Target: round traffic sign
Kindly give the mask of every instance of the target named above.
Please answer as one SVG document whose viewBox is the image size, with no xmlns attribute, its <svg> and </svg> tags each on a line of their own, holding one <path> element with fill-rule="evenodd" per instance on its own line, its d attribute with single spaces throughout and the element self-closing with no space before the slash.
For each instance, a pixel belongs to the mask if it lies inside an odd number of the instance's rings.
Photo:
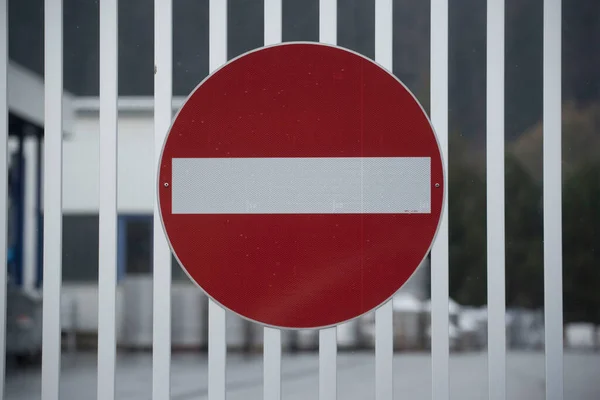
<svg viewBox="0 0 600 400">
<path fill-rule="evenodd" d="M 339 47 L 315 43 L 287 43 L 254 50 L 232 60 L 209 76 L 194 90 L 176 116 L 165 141 L 159 165 L 158 196 L 161 219 L 173 253 L 189 276 L 217 303 L 246 318 L 270 326 L 285 328 L 320 328 L 348 321 L 383 304 L 408 280 L 429 252 L 440 221 L 444 194 L 444 174 L 439 144 L 426 114 L 409 90 L 392 74 L 364 56 Z"/>
</svg>

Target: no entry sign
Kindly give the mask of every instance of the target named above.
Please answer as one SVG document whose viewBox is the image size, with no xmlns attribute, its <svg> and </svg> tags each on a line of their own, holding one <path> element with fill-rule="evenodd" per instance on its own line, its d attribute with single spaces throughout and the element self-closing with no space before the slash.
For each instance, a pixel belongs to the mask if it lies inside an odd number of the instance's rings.
<svg viewBox="0 0 600 400">
<path fill-rule="evenodd" d="M 394 76 L 364 56 L 337 47 L 314 43 L 289 43 L 259 49 L 236 58 L 208 77 L 195 89 L 177 115 L 165 141 L 159 167 L 158 191 L 160 214 L 172 251 L 190 277 L 217 303 L 249 319 L 268 325 L 285 328 L 314 328 L 334 325 L 361 315 L 384 303 L 408 280 L 430 250 L 439 223 L 444 193 L 444 176 L 439 146 L 428 118 L 411 93 Z"/>
</svg>

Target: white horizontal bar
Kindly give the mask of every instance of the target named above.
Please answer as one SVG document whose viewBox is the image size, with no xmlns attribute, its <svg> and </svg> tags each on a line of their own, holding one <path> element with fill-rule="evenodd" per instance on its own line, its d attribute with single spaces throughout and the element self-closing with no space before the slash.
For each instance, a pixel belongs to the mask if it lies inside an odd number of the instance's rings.
<svg viewBox="0 0 600 400">
<path fill-rule="evenodd" d="M 562 118 L 561 67 L 562 29 L 561 0 L 545 0 L 543 15 L 543 194 L 544 226 L 544 285 L 545 327 L 545 352 L 546 362 L 545 379 L 547 400 L 562 400 L 564 395 L 563 390 L 563 347 L 562 260 L 562 209 L 561 130 Z"/>
<path fill-rule="evenodd" d="M 161 224 L 157 202 L 155 197 L 154 201 L 153 238 L 153 345 L 152 396 L 153 400 L 166 400 L 170 398 L 171 384 L 171 309 L 171 253 Z M 154 121 L 154 142 L 155 180 L 158 169 L 158 164 L 163 144 L 172 119 L 172 31 L 173 27 L 172 14 L 172 0 L 155 0 L 154 6 L 155 28 L 155 57 L 154 94 L 155 98 Z"/>
<path fill-rule="evenodd" d="M 44 13 L 45 39 L 44 53 L 45 57 L 45 91 L 44 95 L 45 109 L 44 163 L 43 196 L 44 201 L 43 248 L 43 300 L 42 310 L 43 316 L 42 327 L 43 333 L 41 390 L 42 400 L 59 400 L 61 353 L 60 305 L 62 274 L 62 144 L 63 126 L 62 122 L 63 108 L 63 7 L 62 0 L 46 0 Z"/>
<path fill-rule="evenodd" d="M 154 109 L 154 97 L 140 96 L 118 96 L 117 105 L 119 112 L 152 112 Z M 94 113 L 99 111 L 100 105 L 100 101 L 98 97 L 86 97 L 82 96 L 72 100 L 73 111 L 77 113 Z M 173 111 L 182 107 L 185 103 L 187 97 L 177 96 L 173 96 L 171 103 Z"/>
<path fill-rule="evenodd" d="M 436 238 L 431 251 L 431 305 L 432 309 L 431 322 L 432 380 L 432 399 L 439 400 L 447 400 L 449 396 L 449 318 L 448 314 L 449 290 L 449 280 L 448 215 L 448 195 L 446 191 L 440 224 Z M 431 92 L 431 106 L 430 115 L 441 149 L 444 165 L 444 170 L 448 172 L 448 20 L 448 0 L 431 0 L 431 46 L 430 50 Z"/>
<path fill-rule="evenodd" d="M 0 398 L 4 395 L 5 374 L 6 324 L 7 282 L 7 270 L 6 266 L 7 254 L 7 206 L 8 198 L 7 183 L 8 147 L 8 94 L 7 94 L 8 82 L 8 0 L 0 0 L 0 260 L 3 260 L 0 270 L 0 361 Z"/>
<path fill-rule="evenodd" d="M 303 213 L 430 213 L 431 190 L 430 185 L 430 157 L 384 158 L 358 158 L 174 158 L 172 165 L 172 210 L 173 214 Z"/>
<path fill-rule="evenodd" d="M 98 310 L 98 341 L 97 400 L 111 400 L 115 398 L 116 338 L 116 313 L 117 233 L 117 118 L 118 74 L 117 68 L 118 60 L 118 22 L 117 0 L 102 0 L 99 5 L 100 9 L 100 144 L 99 148 L 100 172 L 99 181 L 101 189 L 99 193 L 99 251 L 98 304 L 102 305 Z"/>
</svg>

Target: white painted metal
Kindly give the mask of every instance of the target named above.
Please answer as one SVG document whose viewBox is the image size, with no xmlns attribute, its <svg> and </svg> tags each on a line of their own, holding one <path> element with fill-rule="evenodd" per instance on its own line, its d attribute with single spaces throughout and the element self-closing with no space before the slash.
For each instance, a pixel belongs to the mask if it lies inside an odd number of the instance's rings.
<svg viewBox="0 0 600 400">
<path fill-rule="evenodd" d="M 448 216 L 448 186 L 446 186 L 446 193 L 440 225 L 431 253 L 431 341 L 432 363 L 432 398 L 436 400 L 449 399 L 449 307 Z M 447 177 L 448 165 L 448 0 L 431 0 L 431 27 L 430 70 L 431 76 L 430 115 L 441 148 L 445 173 Z"/>
<path fill-rule="evenodd" d="M 209 321 L 208 352 L 208 400 L 225 400 L 226 396 L 226 311 L 213 301 L 209 299 Z M 209 70 L 211 73 L 227 62 L 227 14 L 228 0 L 209 0 Z"/>
<path fill-rule="evenodd" d="M 319 399 L 324 400 L 337 399 L 337 327 L 325 329 L 319 331 Z M 334 45 L 337 44 L 337 0 L 320 0 L 319 5 L 319 41 L 325 43 Z"/>
<path fill-rule="evenodd" d="M 45 44 L 45 95 L 44 171 L 43 190 L 44 207 L 43 282 L 43 339 L 41 389 L 42 400 L 59 400 L 61 354 L 60 302 L 62 277 L 62 138 L 63 126 L 62 122 L 63 100 L 63 0 L 46 0 L 44 14 L 45 34 L 44 38 Z"/>
<path fill-rule="evenodd" d="M 376 362 L 375 369 L 375 396 L 376 400 L 391 400 L 393 397 L 393 311 L 392 300 L 388 302 L 375 311 L 375 317 L 376 328 L 375 339 L 375 358 Z M 393 64 L 393 0 L 375 0 L 375 61 L 391 72 Z"/>
<path fill-rule="evenodd" d="M 227 62 L 227 15 L 228 0 L 209 0 L 209 72 L 211 73 Z"/>
<path fill-rule="evenodd" d="M 208 333 L 209 337 L 208 342 L 209 346 L 208 351 L 208 400 L 225 400 L 226 396 L 226 357 L 227 353 L 226 348 L 226 314 L 225 310 L 212 300 L 209 300 L 209 320 Z"/>
<path fill-rule="evenodd" d="M 282 0 L 264 0 L 264 46 L 279 43 L 282 41 Z"/>
<path fill-rule="evenodd" d="M 488 380 L 490 400 L 505 400 L 506 364 L 505 292 L 505 239 L 504 142 L 504 34 L 505 23 L 504 18 L 505 9 L 504 0 L 487 0 L 487 97 L 486 103 L 487 111 L 487 237 L 487 278 L 488 300 L 488 344 Z"/>
<path fill-rule="evenodd" d="M 392 73 L 393 61 L 393 0 L 375 0 L 375 61 L 380 65 Z"/>
<path fill-rule="evenodd" d="M 111 400 L 115 398 L 116 330 L 117 223 L 117 143 L 118 51 L 118 0 L 102 0 L 99 5 L 100 19 L 100 88 L 99 181 L 101 189 L 99 193 L 99 261 L 98 290 L 98 346 L 97 400 Z"/>
<path fill-rule="evenodd" d="M 178 214 L 312 214 L 380 213 L 393 214 L 431 213 L 431 157 L 295 157 L 267 158 L 251 157 L 247 158 L 172 158 L 172 168 L 171 213 Z M 207 187 L 212 187 L 210 194 L 202 190 Z"/>
<path fill-rule="evenodd" d="M 8 42 L 8 0 L 0 0 L 0 260 L 3 260 L 0 269 L 0 388 L 0 398 L 4 398 L 6 339 L 6 315 L 7 293 L 7 225 L 8 191 L 7 171 L 8 161 Z"/>
<path fill-rule="evenodd" d="M 545 0 L 543 16 L 543 176 L 544 244 L 544 298 L 545 316 L 546 398 L 550 400 L 563 400 L 563 323 L 562 284 L 562 178 L 561 159 L 562 112 L 561 73 L 562 25 L 561 0 Z"/>
<path fill-rule="evenodd" d="M 393 305 L 391 300 L 376 310 L 376 324 L 375 357 L 376 361 L 375 376 L 375 382 L 376 400 L 384 400 L 393 398 Z"/>
<path fill-rule="evenodd" d="M 325 43 L 335 45 L 337 42 L 337 0 L 320 0 L 319 5 L 319 41 Z"/>
<path fill-rule="evenodd" d="M 264 327 L 263 340 L 263 396 L 264 400 L 281 400 L 281 356 L 282 348 L 281 331 L 277 329 Z M 264 0 L 264 45 L 266 46 L 282 42 L 282 0 Z"/>
<path fill-rule="evenodd" d="M 264 328 L 264 352 L 263 357 L 264 363 L 264 373 L 263 380 L 264 394 L 263 398 L 266 400 L 277 400 L 281 399 L 281 331 L 273 328 Z"/>
<path fill-rule="evenodd" d="M 335 327 L 319 330 L 319 400 L 328 400 L 337 398 L 337 328 Z"/>
<path fill-rule="evenodd" d="M 155 195 L 154 207 L 153 240 L 154 240 L 153 267 L 153 373 L 152 389 L 153 400 L 166 400 L 170 398 L 171 380 L 170 374 L 171 356 L 171 254 L 164 231 L 161 224 L 156 196 Z M 154 86 L 155 90 L 154 129 L 154 181 L 157 182 L 158 164 L 164 141 L 172 119 L 172 0 L 155 0 L 155 73 Z"/>
</svg>

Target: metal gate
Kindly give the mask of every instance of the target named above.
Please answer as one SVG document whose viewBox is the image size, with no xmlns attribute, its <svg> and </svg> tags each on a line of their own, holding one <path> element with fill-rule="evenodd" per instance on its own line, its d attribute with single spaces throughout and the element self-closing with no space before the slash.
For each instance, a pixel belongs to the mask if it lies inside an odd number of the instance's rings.
<svg viewBox="0 0 600 400">
<path fill-rule="evenodd" d="M 45 126 L 43 199 L 44 211 L 44 242 L 42 400 L 58 400 L 61 351 L 60 302 L 61 290 L 62 176 L 62 172 L 63 90 L 63 0 L 45 0 Z M 543 172 L 546 399 L 563 399 L 563 351 L 562 298 L 552 293 L 562 293 L 561 180 L 561 0 L 545 0 L 543 15 Z M 117 0 L 100 0 L 100 134 L 99 287 L 98 359 L 98 399 L 109 400 L 115 397 L 117 240 L 117 43 Z M 505 399 L 506 344 L 505 321 L 504 115 L 504 70 L 505 0 L 487 0 L 487 219 L 489 336 L 488 365 L 490 399 Z M 153 340 L 152 399 L 170 398 L 171 333 L 169 324 L 160 323 L 171 319 L 171 286 L 170 251 L 159 223 L 154 223 Z M 449 398 L 448 245 L 448 221 L 445 213 L 432 253 L 432 399 Z M 155 0 L 155 22 L 154 137 L 156 162 L 172 118 L 172 0 Z M 448 117 L 448 0 L 431 0 L 431 118 L 443 150 L 447 156 Z M 0 180 L 0 258 L 6 260 L 7 158 L 8 119 L 7 89 L 8 35 L 7 0 L 0 2 Z M 226 399 L 226 372 L 225 311 L 213 303 L 209 303 L 208 398 L 214 400 Z M 376 340 L 375 399 L 380 400 L 393 399 L 393 365 L 392 306 L 388 303 L 376 311 Z M 235 7 L 237 3 L 224 0 L 209 0 L 209 63 L 211 72 L 227 61 L 227 7 Z M 319 399 L 336 399 L 336 327 L 319 331 Z M 267 327 L 264 331 L 264 399 L 272 400 L 281 398 L 281 332 Z M 375 0 L 375 60 L 389 70 L 392 66 L 392 0 Z M 282 0 L 264 0 L 264 44 L 273 44 L 282 40 Z M 321 0 L 319 8 L 319 41 L 336 44 L 337 0 Z M 7 269 L 0 269 L 0 358 L 4 359 Z M 0 369 L 0 393 L 4 392 L 4 366 L 2 362 Z M 160 220 L 155 206 L 154 221 Z"/>
</svg>

